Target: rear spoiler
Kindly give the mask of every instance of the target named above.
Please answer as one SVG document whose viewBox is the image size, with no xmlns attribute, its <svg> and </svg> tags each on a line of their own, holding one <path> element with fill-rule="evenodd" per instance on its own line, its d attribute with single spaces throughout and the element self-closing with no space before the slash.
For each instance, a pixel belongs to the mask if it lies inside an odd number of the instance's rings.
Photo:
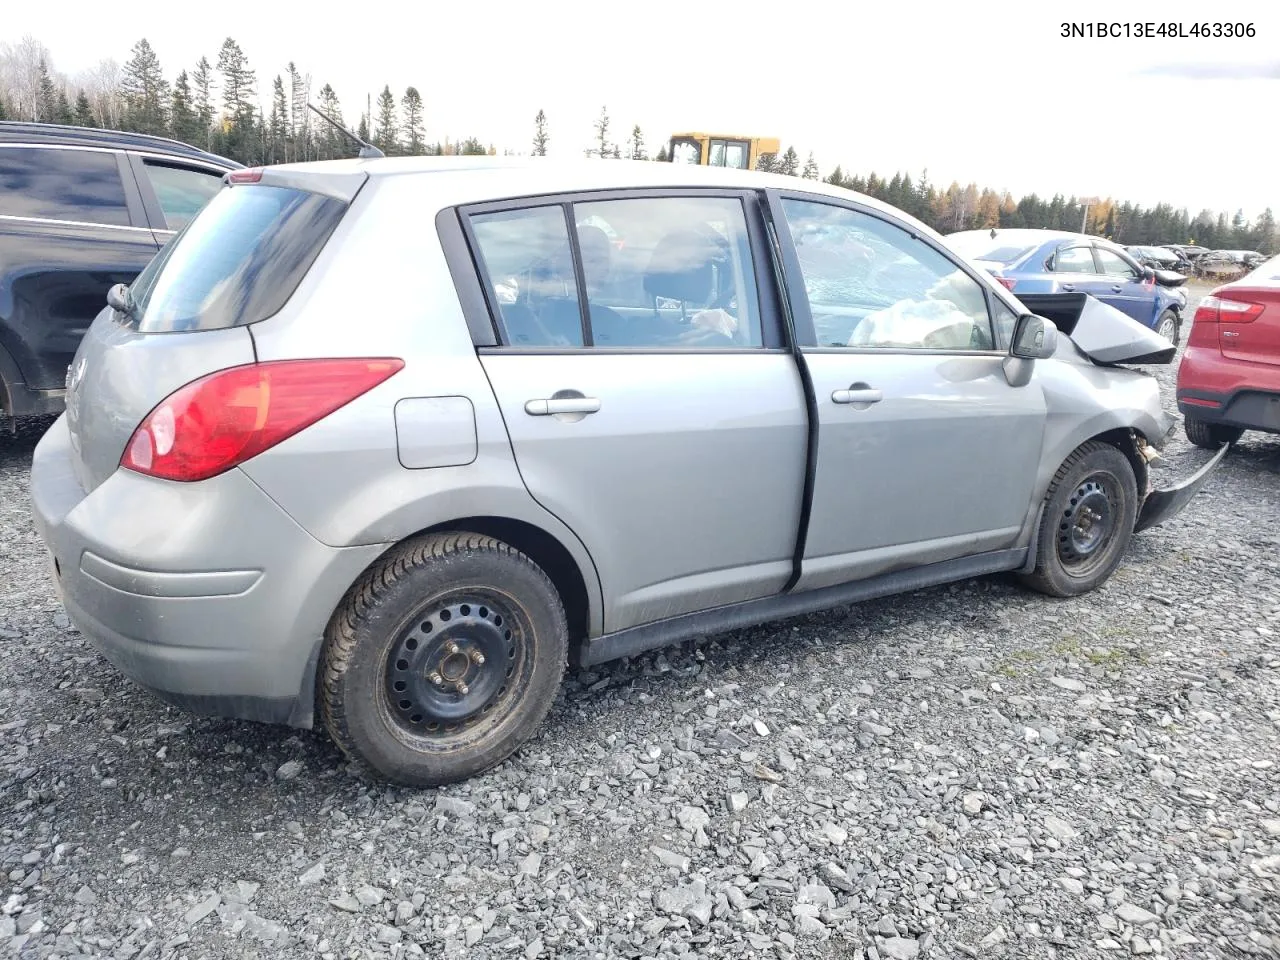
<svg viewBox="0 0 1280 960">
<path fill-rule="evenodd" d="M 1058 293 L 1054 294 L 1024 294 L 1017 297 L 1030 312 L 1053 322 L 1059 332 L 1067 336 L 1093 361 L 1101 365 L 1128 364 L 1169 364 L 1176 354 L 1176 346 L 1153 330 L 1139 323 L 1120 311 L 1084 293 Z"/>
<path fill-rule="evenodd" d="M 331 197 L 349 205 L 369 178 L 368 172 L 356 169 L 325 169 L 322 161 L 311 164 L 284 165 L 246 168 L 227 172 L 222 179 L 229 185 L 258 183 L 291 188 Z"/>
</svg>

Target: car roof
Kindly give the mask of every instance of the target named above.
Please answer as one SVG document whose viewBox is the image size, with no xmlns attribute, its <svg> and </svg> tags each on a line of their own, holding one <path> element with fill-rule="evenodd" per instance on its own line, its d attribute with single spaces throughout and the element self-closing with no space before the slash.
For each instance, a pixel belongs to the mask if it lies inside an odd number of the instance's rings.
<svg viewBox="0 0 1280 960">
<path fill-rule="evenodd" d="M 808 180 L 789 175 L 697 165 L 637 160 L 511 156 L 446 156 L 363 158 L 281 164 L 263 168 L 271 175 L 292 178 L 363 173 L 372 178 L 435 175 L 431 180 L 432 194 L 448 205 L 560 193 L 637 188 L 722 188 L 748 190 L 773 189 L 805 192 L 847 200 L 855 200 L 868 208 L 887 213 L 937 239 L 941 235 L 904 211 L 878 200 L 820 180 Z"/>
<path fill-rule="evenodd" d="M 15 121 L 0 121 L 0 144 L 19 143 L 59 146 L 76 146 L 115 149 L 143 150 L 178 157 L 201 160 L 229 168 L 238 168 L 243 165 L 229 159 L 176 140 L 144 134 L 113 130 L 64 125 Z"/>
</svg>

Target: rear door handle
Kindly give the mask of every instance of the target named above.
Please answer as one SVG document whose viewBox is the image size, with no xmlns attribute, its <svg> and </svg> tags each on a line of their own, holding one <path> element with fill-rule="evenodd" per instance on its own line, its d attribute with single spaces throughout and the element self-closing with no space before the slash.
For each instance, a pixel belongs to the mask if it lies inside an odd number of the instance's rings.
<svg viewBox="0 0 1280 960">
<path fill-rule="evenodd" d="M 590 414 L 599 411 L 601 407 L 600 399 L 585 397 L 559 398 L 529 400 L 525 405 L 525 412 L 532 416 L 545 416 L 563 414 Z"/>
<path fill-rule="evenodd" d="M 832 396 L 832 402 L 839 404 L 874 403 L 879 402 L 883 399 L 882 391 L 867 387 L 862 388 L 855 388 L 833 391 Z"/>
</svg>

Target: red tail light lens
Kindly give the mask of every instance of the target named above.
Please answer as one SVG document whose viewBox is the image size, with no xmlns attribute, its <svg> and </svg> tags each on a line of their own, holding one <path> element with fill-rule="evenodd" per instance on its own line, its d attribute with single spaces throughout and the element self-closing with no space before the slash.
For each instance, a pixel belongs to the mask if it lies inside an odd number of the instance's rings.
<svg viewBox="0 0 1280 960">
<path fill-rule="evenodd" d="M 1014 290 L 1017 282 L 1015 278 L 1001 276 L 997 276 L 995 279 L 1007 289 Z"/>
<path fill-rule="evenodd" d="M 230 368 L 204 377 L 177 390 L 157 406 L 136 429 L 123 455 L 119 466 L 150 476 L 182 482 L 200 481 L 232 469 L 313 424 L 377 386 L 403 368 L 403 360 L 393 358 L 271 361 Z"/>
<path fill-rule="evenodd" d="M 1252 322 L 1265 311 L 1265 305 L 1260 303 L 1233 300 L 1215 296 L 1207 296 L 1200 301 L 1194 316 L 1194 322 L 1216 323 L 1220 322 L 1241 323 Z"/>
<path fill-rule="evenodd" d="M 233 184 L 242 183 L 256 183 L 260 182 L 263 175 L 263 169 L 260 167 L 250 168 L 237 170 L 230 172 L 227 176 L 228 182 Z"/>
</svg>

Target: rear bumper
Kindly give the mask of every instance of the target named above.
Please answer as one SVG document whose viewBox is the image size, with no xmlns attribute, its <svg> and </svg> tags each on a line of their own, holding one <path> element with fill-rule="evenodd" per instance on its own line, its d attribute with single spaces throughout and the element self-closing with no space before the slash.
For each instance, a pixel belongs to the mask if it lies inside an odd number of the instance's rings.
<svg viewBox="0 0 1280 960">
<path fill-rule="evenodd" d="M 1226 358 L 1216 346 L 1189 346 L 1185 352 L 1178 371 L 1176 397 L 1178 409 L 1183 418 L 1251 430 L 1280 433 L 1280 367 Z"/>
<path fill-rule="evenodd" d="M 60 418 L 38 444 L 32 461 L 31 494 L 35 524 L 49 551 L 53 576 L 68 617 L 121 673 L 169 702 L 194 713 L 309 728 L 313 725 L 315 664 L 326 623 L 348 587 L 383 547 L 331 548 L 309 536 L 239 470 L 199 484 L 174 484 L 120 470 L 86 496 L 73 473 L 65 418 Z"/>
<path fill-rule="evenodd" d="M 1187 389 L 1178 389 L 1177 394 L 1178 411 L 1186 418 L 1221 425 L 1280 434 L 1280 390 L 1271 391 L 1248 389 L 1242 389 L 1227 393 Z"/>
</svg>

